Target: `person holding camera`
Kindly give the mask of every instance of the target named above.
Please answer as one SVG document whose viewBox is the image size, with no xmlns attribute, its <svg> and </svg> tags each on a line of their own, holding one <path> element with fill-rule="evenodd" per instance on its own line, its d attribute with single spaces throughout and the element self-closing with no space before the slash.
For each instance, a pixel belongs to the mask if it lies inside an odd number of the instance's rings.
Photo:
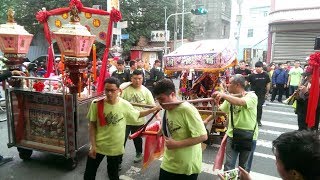
<svg viewBox="0 0 320 180">
<path fill-rule="evenodd" d="M 226 156 L 226 160 L 224 166 L 224 172 L 235 168 L 236 161 L 239 155 L 239 166 L 250 172 L 253 157 L 253 153 L 255 149 L 256 145 L 256 141 L 258 136 L 258 128 L 256 119 L 257 117 L 257 106 L 258 100 L 257 95 L 253 92 L 245 92 L 245 77 L 239 74 L 234 75 L 236 76 L 231 77 L 230 82 L 228 85 L 228 89 L 229 93 L 240 95 L 240 98 L 233 95 L 217 91 L 213 93 L 212 97 L 218 102 L 222 99 L 225 101 L 220 105 L 219 109 L 224 112 L 229 114 L 229 120 L 227 133 Z"/>
</svg>

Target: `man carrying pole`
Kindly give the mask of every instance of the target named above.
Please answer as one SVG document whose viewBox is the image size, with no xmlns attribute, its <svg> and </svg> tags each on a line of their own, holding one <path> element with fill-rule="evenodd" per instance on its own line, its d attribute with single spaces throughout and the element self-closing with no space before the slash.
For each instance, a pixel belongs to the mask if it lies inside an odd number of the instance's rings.
<svg viewBox="0 0 320 180">
<path fill-rule="evenodd" d="M 237 97 L 221 92 L 215 91 L 212 96 L 218 103 L 221 98 L 225 100 L 219 108 L 224 112 L 229 113 L 229 120 L 227 133 L 226 156 L 226 161 L 224 165 L 224 171 L 234 169 L 238 157 L 239 155 L 239 166 L 240 166 L 250 172 L 253 157 L 253 153 L 255 149 L 256 145 L 256 141 L 258 136 L 258 130 L 256 118 L 257 114 L 257 107 L 258 99 L 255 93 L 245 91 L 245 79 L 241 74 L 237 74 L 230 79 L 230 84 L 228 85 L 228 89 L 229 93 L 236 94 L 242 94 L 242 97 Z"/>
<path fill-rule="evenodd" d="M 181 179 L 196 180 L 201 171 L 202 159 L 202 155 L 201 142 L 207 140 L 207 133 L 203 122 L 199 113 L 196 108 L 187 102 L 180 103 L 177 98 L 174 85 L 172 81 L 168 79 L 164 79 L 156 83 L 154 91 L 155 96 L 159 103 L 161 104 L 162 108 L 166 110 L 162 124 L 162 129 L 165 139 L 165 149 L 160 171 L 160 180 L 177 179 Z"/>
</svg>

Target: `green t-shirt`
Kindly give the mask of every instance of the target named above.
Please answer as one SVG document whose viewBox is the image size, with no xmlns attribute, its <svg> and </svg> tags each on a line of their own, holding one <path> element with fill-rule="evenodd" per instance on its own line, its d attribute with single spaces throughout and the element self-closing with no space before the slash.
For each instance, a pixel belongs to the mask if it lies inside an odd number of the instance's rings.
<svg viewBox="0 0 320 180">
<path fill-rule="evenodd" d="M 246 103 L 246 106 L 237 106 L 233 105 L 233 113 L 234 113 L 233 117 L 234 127 L 247 130 L 254 130 L 256 123 L 257 125 L 257 119 L 256 121 L 257 115 L 257 97 L 255 93 L 249 92 L 241 99 L 244 99 Z M 224 101 L 219 107 L 223 112 L 228 113 L 230 118 L 230 104 L 228 101 Z M 228 128 L 226 133 L 229 137 L 233 137 L 233 130 L 231 122 L 231 120 L 229 117 Z M 258 126 L 256 126 L 253 139 L 257 141 L 258 135 Z"/>
<path fill-rule="evenodd" d="M 111 156 L 115 156 L 120 155 L 124 153 L 124 145 L 126 125 L 126 121 L 133 119 L 138 119 L 140 112 L 133 107 L 129 102 L 119 97 L 119 101 L 116 104 L 112 105 L 104 101 L 104 115 L 107 123 L 108 124 L 104 126 L 100 126 L 98 115 L 97 104 L 99 104 L 93 101 L 88 112 L 87 117 L 91 122 L 96 122 L 97 129 L 96 130 L 96 152 L 105 155 Z"/>
<path fill-rule="evenodd" d="M 130 86 L 123 90 L 123 91 L 121 95 L 122 98 L 130 102 L 131 103 L 137 103 L 144 104 L 153 105 L 155 104 L 154 99 L 151 92 L 144 86 L 143 87 L 142 85 L 140 89 L 136 89 L 131 86 Z M 145 117 L 143 117 L 136 120 L 134 119 L 129 119 L 131 120 L 127 121 L 127 125 L 131 125 L 138 126 L 143 125 L 145 122 Z M 140 111 L 145 109 L 143 108 L 134 106 L 135 110 L 136 109 Z"/>
<path fill-rule="evenodd" d="M 303 69 L 299 67 L 300 68 L 296 68 L 294 67 L 292 68 L 291 68 L 289 72 L 290 78 L 290 85 L 293 86 L 298 86 L 300 83 L 303 71 Z"/>
<path fill-rule="evenodd" d="M 167 119 L 168 133 L 170 134 L 171 138 L 178 141 L 183 140 L 188 138 L 197 137 L 207 134 L 206 130 L 200 115 L 197 109 L 189 103 L 185 102 L 174 109 L 167 111 Z M 162 169 L 169 172 L 177 174 L 184 174 L 188 175 L 202 172 L 201 171 L 202 159 L 202 154 L 201 143 L 195 145 L 177 149 L 170 150 L 165 148 L 163 159 L 161 166 Z"/>
</svg>

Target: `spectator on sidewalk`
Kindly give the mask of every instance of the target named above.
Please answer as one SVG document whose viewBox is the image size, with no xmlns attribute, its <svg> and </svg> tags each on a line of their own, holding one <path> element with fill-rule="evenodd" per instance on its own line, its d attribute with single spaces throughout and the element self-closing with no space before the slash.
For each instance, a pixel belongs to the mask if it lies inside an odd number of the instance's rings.
<svg viewBox="0 0 320 180">
<path fill-rule="evenodd" d="M 130 65 L 129 70 L 129 82 L 131 79 L 133 71 L 137 69 L 137 62 L 135 60 L 131 60 L 129 63 L 129 67 Z"/>
<path fill-rule="evenodd" d="M 251 72 L 246 66 L 246 62 L 244 61 L 240 61 L 239 66 L 239 68 L 235 69 L 234 73 L 236 74 L 240 74 L 244 76 L 246 79 L 246 88 L 245 88 L 247 92 L 249 89 L 248 81 L 248 77 L 251 73 Z"/>
<path fill-rule="evenodd" d="M 289 95 L 291 95 L 297 90 L 302 78 L 303 69 L 300 66 L 300 61 L 296 60 L 294 64 L 294 67 L 291 68 L 288 74 L 289 74 L 288 80 L 289 90 Z"/>
<path fill-rule="evenodd" d="M 164 73 L 161 67 L 161 63 L 160 60 L 155 60 L 153 68 L 150 71 L 150 79 L 148 80 L 147 81 L 146 85 L 153 94 L 154 87 L 156 83 L 157 82 L 163 79 L 164 77 Z"/>
<path fill-rule="evenodd" d="M 244 62 L 243 60 L 239 62 L 239 68 L 235 69 L 234 73 L 236 74 L 240 74 L 244 76 L 245 77 L 247 77 L 250 73 L 251 75 L 251 72 L 246 66 L 245 60 Z"/>
<path fill-rule="evenodd" d="M 287 79 L 288 81 L 289 75 L 288 76 L 289 72 L 291 69 L 292 68 L 290 64 L 292 63 L 290 61 L 286 61 L 288 62 L 284 64 L 284 70 L 286 71 L 288 78 Z M 286 98 L 289 98 L 289 86 L 288 82 L 286 82 L 286 86 L 284 88 L 284 94 Z"/>
<path fill-rule="evenodd" d="M 249 75 L 248 79 L 247 79 L 251 86 L 251 90 L 253 90 L 257 96 L 258 97 L 257 112 L 257 121 L 259 126 L 262 126 L 261 120 L 262 116 L 262 107 L 265 101 L 266 96 L 270 89 L 270 78 L 268 74 L 263 70 L 263 65 L 261 61 L 260 61 L 255 64 L 255 69 L 256 73 L 252 74 Z"/>
<path fill-rule="evenodd" d="M 125 65 L 124 67 L 125 62 L 124 61 L 120 59 L 120 60 L 117 61 L 117 70 L 112 73 L 112 77 L 114 77 L 118 79 L 119 79 L 120 83 L 121 84 L 125 82 L 128 82 L 129 80 L 129 73 L 126 69 L 125 71 Z"/>
<path fill-rule="evenodd" d="M 279 63 L 279 68 L 275 70 L 274 74 L 273 72 L 272 80 L 273 90 L 271 100 L 272 103 L 275 99 L 276 95 L 278 95 L 278 102 L 282 103 L 282 94 L 283 96 L 285 89 L 283 88 L 287 87 L 288 77 L 288 75 L 285 69 L 285 64 Z"/>
<path fill-rule="evenodd" d="M 137 64 L 137 70 L 139 70 L 143 72 L 143 83 L 141 84 L 145 85 L 146 83 L 147 78 L 148 80 L 147 76 L 147 72 L 148 73 L 145 69 L 145 64 L 143 60 L 142 59 L 138 59 L 136 60 Z"/>
</svg>

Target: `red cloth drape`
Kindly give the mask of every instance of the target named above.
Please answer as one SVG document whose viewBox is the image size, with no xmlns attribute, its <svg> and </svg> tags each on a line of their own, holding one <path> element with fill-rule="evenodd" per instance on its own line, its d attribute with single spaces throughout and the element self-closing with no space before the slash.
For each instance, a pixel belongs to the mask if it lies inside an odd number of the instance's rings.
<svg viewBox="0 0 320 180">
<path fill-rule="evenodd" d="M 147 168 L 148 166 L 152 161 L 161 157 L 164 151 L 164 140 L 163 136 L 153 135 L 145 135 L 146 138 L 145 141 L 144 155 L 143 162 L 143 168 Z M 146 131 L 158 132 L 160 130 L 161 126 L 160 122 L 158 121 L 157 121 L 152 124 L 147 126 L 146 129 Z"/>
<path fill-rule="evenodd" d="M 311 88 L 310 88 L 307 112 L 306 121 L 307 124 L 309 128 L 314 127 L 315 125 L 316 111 L 318 104 L 320 91 L 319 86 L 320 65 L 320 52 L 317 52 L 311 55 L 310 56 L 309 62 L 308 64 L 313 67 L 312 75 Z"/>
<path fill-rule="evenodd" d="M 219 149 L 214 161 L 213 171 L 220 170 L 222 169 L 222 167 L 224 159 L 226 147 L 227 139 L 227 135 L 225 134 L 223 138 Z"/>
<path fill-rule="evenodd" d="M 46 78 L 50 77 L 50 74 L 53 72 L 54 62 L 53 46 L 52 43 L 51 43 L 48 49 L 48 59 L 47 66 L 47 70 L 44 76 Z"/>
<path fill-rule="evenodd" d="M 97 90 L 98 93 L 102 93 L 104 89 L 104 80 L 109 77 L 108 68 L 107 70 L 108 60 L 109 48 L 110 48 L 112 36 L 113 22 L 117 22 L 117 21 L 121 20 L 121 13 L 117 10 L 113 8 L 111 11 L 110 17 L 110 21 L 108 27 L 106 43 L 106 47 L 104 52 L 102 61 L 102 65 L 99 76 L 99 80 Z M 107 124 L 107 123 L 104 117 L 103 112 L 104 107 L 104 103 L 99 103 L 98 106 L 99 121 L 101 126 L 103 126 Z"/>
</svg>

